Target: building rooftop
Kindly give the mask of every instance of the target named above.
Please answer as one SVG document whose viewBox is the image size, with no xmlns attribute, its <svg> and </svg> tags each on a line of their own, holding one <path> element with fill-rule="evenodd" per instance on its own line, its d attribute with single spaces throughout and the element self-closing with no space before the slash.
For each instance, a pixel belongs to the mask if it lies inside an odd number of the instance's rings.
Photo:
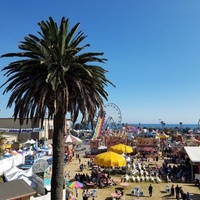
<svg viewBox="0 0 200 200">
<path fill-rule="evenodd" d="M 7 199 L 11 200 L 15 200 L 26 197 L 29 197 L 37 193 L 36 192 L 31 186 L 30 186 L 22 179 L 18 179 L 16 180 L 10 181 L 8 182 L 0 183 L 0 199 L 3 200 L 7 200 Z"/>
</svg>

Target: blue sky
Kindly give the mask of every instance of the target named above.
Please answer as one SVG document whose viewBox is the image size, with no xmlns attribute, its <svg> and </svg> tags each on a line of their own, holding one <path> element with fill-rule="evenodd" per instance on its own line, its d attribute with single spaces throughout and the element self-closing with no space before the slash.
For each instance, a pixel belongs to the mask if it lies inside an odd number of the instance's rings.
<svg viewBox="0 0 200 200">
<path fill-rule="evenodd" d="M 200 117 L 200 94 L 199 90 L 200 84 L 200 0 L 168 0 L 164 1 L 158 0 L 103 0 L 99 1 L 91 0 L 65 0 L 61 1 L 51 0 L 36 0 L 32 1 L 22 0 L 8 0 L 0 2 L 0 24 L 1 28 L 0 47 L 0 55 L 5 53 L 18 51 L 18 47 L 19 41 L 23 41 L 23 38 L 30 33 L 36 35 L 39 30 L 37 23 L 42 20 L 46 20 L 51 16 L 59 23 L 63 16 L 70 19 L 71 26 L 74 26 L 77 22 L 81 23 L 80 29 L 88 36 L 84 43 L 90 43 L 91 47 L 87 51 L 103 52 L 108 61 L 102 67 L 108 70 L 107 78 L 115 84 L 116 88 L 111 87 L 105 88 L 109 94 L 109 103 L 114 103 L 120 108 L 122 115 L 122 122 L 127 123 L 159 123 L 159 118 L 167 124 L 182 122 L 184 124 L 197 123 Z M 6 109 L 6 105 L 10 94 L 2 95 L 4 88 L 0 90 L 0 117 L 11 117 L 13 109 Z M 11 61 L 11 59 L 0 58 L 0 70 Z M 1 71 L 0 76 L 0 86 L 6 79 Z"/>
</svg>

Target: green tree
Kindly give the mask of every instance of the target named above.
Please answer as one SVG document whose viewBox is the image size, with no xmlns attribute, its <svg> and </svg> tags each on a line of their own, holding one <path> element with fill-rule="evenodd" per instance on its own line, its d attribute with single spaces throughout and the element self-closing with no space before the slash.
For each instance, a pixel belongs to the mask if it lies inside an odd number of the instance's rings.
<svg viewBox="0 0 200 200">
<path fill-rule="evenodd" d="M 82 125 L 81 123 L 77 123 L 72 127 L 76 130 L 81 130 L 82 128 L 83 130 Z"/>
<path fill-rule="evenodd" d="M 19 49 L 22 51 L 15 53 L 6 53 L 0 57 L 16 57 L 19 59 L 2 68 L 5 72 L 4 76 L 8 77 L 7 81 L 0 87 L 7 86 L 3 93 L 12 92 L 6 107 L 11 107 L 14 103 L 14 112 L 13 116 L 15 121 L 18 117 L 21 124 L 30 120 L 41 120 L 41 126 L 43 125 L 44 115 L 48 112 L 48 117 L 54 119 L 53 152 L 53 165 L 51 187 L 51 199 L 56 200 L 62 200 L 62 194 L 63 185 L 64 145 L 63 138 L 64 134 L 66 113 L 70 113 L 74 124 L 80 112 L 84 120 L 87 119 L 93 120 L 96 112 L 99 108 L 103 114 L 103 101 L 107 99 L 108 95 L 104 88 L 109 84 L 114 86 L 106 77 L 106 70 L 94 63 L 105 63 L 106 59 L 102 57 L 103 53 L 86 52 L 85 48 L 91 46 L 88 44 L 81 46 L 79 45 L 86 37 L 82 31 L 77 32 L 80 22 L 69 30 L 69 20 L 63 17 L 59 26 L 51 17 L 46 21 L 42 21 L 38 23 L 40 30 L 37 36 L 30 34 L 24 38 L 24 41 L 20 42 Z"/>
<path fill-rule="evenodd" d="M 4 131 L 0 132 L 0 139 L 5 137 L 3 137 L 4 132 L 2 132 Z"/>
<path fill-rule="evenodd" d="M 88 128 L 89 123 L 88 120 L 83 120 L 81 123 L 84 130 L 87 130 Z"/>
<path fill-rule="evenodd" d="M 4 132 L 3 130 L 1 133 L 0 131 L 0 157 L 4 155 L 5 149 L 5 145 L 4 145 L 7 141 L 6 137 L 3 136 Z"/>
</svg>

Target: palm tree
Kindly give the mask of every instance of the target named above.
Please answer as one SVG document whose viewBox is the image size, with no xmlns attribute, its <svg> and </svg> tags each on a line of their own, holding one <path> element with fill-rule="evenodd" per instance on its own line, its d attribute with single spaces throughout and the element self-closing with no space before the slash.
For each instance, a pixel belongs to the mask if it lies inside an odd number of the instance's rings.
<svg viewBox="0 0 200 200">
<path fill-rule="evenodd" d="M 163 131 L 165 124 L 165 122 L 163 121 L 159 122 L 161 123 L 162 129 Z"/>
<path fill-rule="evenodd" d="M 20 59 L 11 63 L 7 66 L 3 68 L 4 74 L 8 79 L 1 87 L 7 85 L 3 93 L 12 92 L 6 107 L 11 107 L 14 103 L 14 120 L 19 119 L 21 125 L 29 120 L 41 120 L 41 127 L 46 113 L 48 113 L 48 118 L 54 120 L 53 151 L 53 165 L 51 185 L 51 200 L 62 200 L 63 178 L 64 152 L 64 144 L 63 139 L 65 128 L 65 122 L 66 114 L 70 113 L 74 124 L 80 112 L 83 118 L 93 120 L 96 112 L 99 108 L 103 114 L 103 100 L 107 100 L 108 95 L 104 88 L 109 84 L 114 86 L 104 75 L 108 72 L 101 67 L 95 65 L 95 63 L 105 63 L 106 59 L 101 57 L 104 53 L 98 53 L 86 52 L 85 49 L 89 44 L 82 46 L 79 45 L 86 37 L 82 31 L 76 32 L 80 24 L 79 22 L 69 31 L 69 20 L 63 17 L 59 27 L 55 21 L 51 17 L 46 21 L 42 21 L 38 24 L 40 28 L 39 35 L 40 37 L 30 34 L 26 36 L 19 46 L 20 52 L 16 53 L 10 53 L 2 55 L 1 57 L 16 57 Z"/>
<path fill-rule="evenodd" d="M 182 130 L 182 122 L 179 123 L 180 127 L 180 130 Z"/>
</svg>

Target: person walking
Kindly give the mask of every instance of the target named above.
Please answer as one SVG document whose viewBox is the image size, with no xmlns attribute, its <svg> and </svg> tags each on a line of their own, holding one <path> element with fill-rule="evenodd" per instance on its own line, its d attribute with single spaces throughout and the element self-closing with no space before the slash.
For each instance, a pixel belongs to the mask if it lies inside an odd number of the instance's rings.
<svg viewBox="0 0 200 200">
<path fill-rule="evenodd" d="M 150 184 L 148 189 L 149 191 L 149 196 L 151 197 L 152 196 L 153 188 L 151 184 Z"/>
<path fill-rule="evenodd" d="M 84 169 L 86 169 L 87 163 L 88 162 L 84 161 Z"/>
<path fill-rule="evenodd" d="M 174 196 L 175 191 L 174 186 L 173 184 L 171 187 L 171 196 Z"/>
<path fill-rule="evenodd" d="M 77 187 L 75 187 L 76 198 L 78 198 L 79 194 L 79 191 Z"/>
<path fill-rule="evenodd" d="M 179 200 L 180 196 L 179 198 L 180 194 L 180 187 L 178 185 L 175 187 L 176 195 L 176 199 Z"/>
<path fill-rule="evenodd" d="M 87 191 L 83 190 L 82 195 L 83 200 L 87 200 L 86 192 Z"/>
<path fill-rule="evenodd" d="M 90 196 L 90 193 L 87 188 L 86 193 L 86 200 L 88 200 Z"/>
<path fill-rule="evenodd" d="M 69 182 L 71 177 L 71 172 L 69 170 L 67 173 L 67 178 Z"/>
</svg>

